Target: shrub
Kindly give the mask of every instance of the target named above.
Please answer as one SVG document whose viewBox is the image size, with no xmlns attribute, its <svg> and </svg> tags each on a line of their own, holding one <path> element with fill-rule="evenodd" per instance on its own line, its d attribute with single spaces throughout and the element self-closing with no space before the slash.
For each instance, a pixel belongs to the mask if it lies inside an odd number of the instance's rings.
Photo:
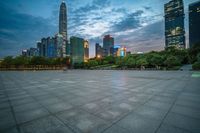
<svg viewBox="0 0 200 133">
<path fill-rule="evenodd" d="M 200 62 L 198 61 L 199 62 L 195 62 L 192 66 L 193 70 L 200 70 Z"/>
</svg>

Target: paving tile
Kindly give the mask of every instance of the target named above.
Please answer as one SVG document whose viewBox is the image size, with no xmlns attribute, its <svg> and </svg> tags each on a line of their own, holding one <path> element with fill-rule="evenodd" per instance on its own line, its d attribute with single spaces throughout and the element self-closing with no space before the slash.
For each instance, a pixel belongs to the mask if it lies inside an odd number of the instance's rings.
<svg viewBox="0 0 200 133">
<path fill-rule="evenodd" d="M 151 100 L 147 102 L 146 101 L 145 105 L 157 108 L 165 110 L 169 110 L 171 108 L 172 104 L 168 103 L 155 100 Z"/>
<path fill-rule="evenodd" d="M 61 102 L 59 103 L 53 104 L 45 106 L 49 112 L 54 113 L 55 113 L 66 110 L 73 108 L 73 106 L 67 103 L 63 103 Z"/>
<path fill-rule="evenodd" d="M 19 105 L 17 105 L 13 106 L 13 109 L 15 113 L 20 112 L 22 112 L 36 109 L 42 108 L 42 106 L 38 103 L 36 102 L 32 102 L 30 103 Z"/>
<path fill-rule="evenodd" d="M 173 107 L 171 111 L 172 112 L 179 114 L 185 115 L 186 116 L 200 119 L 200 113 L 199 109 L 187 107 L 187 106 L 176 105 L 174 106 Z"/>
<path fill-rule="evenodd" d="M 159 124 L 162 122 L 154 119 L 151 119 L 141 115 L 135 114 L 137 113 L 133 113 L 129 115 L 124 118 L 117 123 L 117 126 L 127 129 L 129 132 L 138 133 L 146 133 L 148 130 L 148 133 L 154 133 L 159 126 Z"/>
<path fill-rule="evenodd" d="M 79 109 L 73 109 L 57 114 L 56 116 L 60 118 L 63 122 L 67 124 L 77 132 L 81 132 L 85 133 L 92 132 L 97 133 L 101 132 L 109 126 L 109 124 L 103 120 L 91 114 L 86 112 Z"/>
<path fill-rule="evenodd" d="M 145 117 L 151 118 L 159 120 L 163 120 L 168 111 L 169 110 L 165 110 L 149 106 L 143 105 L 145 106 L 142 106 L 135 110 L 134 113 L 140 114 L 141 115 Z"/>
<path fill-rule="evenodd" d="M 127 130 L 119 127 L 115 125 L 111 127 L 104 131 L 103 133 L 132 133 Z"/>
<path fill-rule="evenodd" d="M 37 109 L 25 111 L 15 113 L 16 118 L 18 123 L 19 124 L 30 121 L 36 119 L 41 118 L 39 117 L 43 117 L 49 115 L 48 111 L 46 109 L 42 108 L 38 109 Z"/>
<path fill-rule="evenodd" d="M 199 87 L 200 83 L 198 79 L 191 78 L 191 72 L 177 71 L 91 71 L 77 70 L 75 71 L 66 71 L 68 72 L 54 71 L 22 72 L 0 72 L 0 132 L 17 132 L 14 118 L 14 114 L 22 132 L 39 132 L 41 133 L 46 132 L 50 133 L 59 132 L 83 132 L 114 132 L 141 133 L 145 132 L 152 133 L 156 131 L 160 133 L 163 132 L 189 132 L 194 133 L 199 131 L 200 92 Z M 172 109 L 164 120 L 164 124 L 160 125 L 167 111 L 174 105 Z M 11 102 L 11 106 L 9 105 L 8 98 Z M 15 111 L 13 115 L 11 110 Z"/>
<path fill-rule="evenodd" d="M 162 124 L 160 128 L 158 129 L 157 133 L 190 133 L 192 132 L 183 129 L 168 125 L 169 124 Z"/>
<path fill-rule="evenodd" d="M 200 119 L 195 119 L 190 117 L 184 116 L 186 115 L 182 115 L 175 113 L 169 113 L 165 120 L 164 119 L 164 123 L 170 125 L 183 129 L 196 133 L 199 133 L 200 131 Z"/>
<path fill-rule="evenodd" d="M 52 116 L 47 117 L 43 118 L 27 123 L 20 126 L 21 132 L 22 133 L 73 133 L 72 130 L 61 122 L 59 120 Z"/>
<path fill-rule="evenodd" d="M 16 125 L 14 118 L 11 116 L 9 117 L 1 117 L 0 120 L 0 131 L 4 129 L 7 129 Z"/>
</svg>

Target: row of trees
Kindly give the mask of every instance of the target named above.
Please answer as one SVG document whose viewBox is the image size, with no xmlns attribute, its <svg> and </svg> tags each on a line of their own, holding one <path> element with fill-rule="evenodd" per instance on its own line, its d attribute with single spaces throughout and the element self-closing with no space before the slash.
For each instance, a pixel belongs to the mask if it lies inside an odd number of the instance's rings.
<svg viewBox="0 0 200 133">
<path fill-rule="evenodd" d="M 74 64 L 73 68 L 86 69 L 93 69 L 106 67 L 127 68 L 152 68 L 161 69 L 165 68 L 170 69 L 176 69 L 180 67 L 181 65 L 186 64 L 193 64 L 193 69 L 198 70 L 200 70 L 200 45 L 195 45 L 193 48 L 189 49 L 179 49 L 175 47 L 170 47 L 165 49 L 165 50 L 158 52 L 153 51 L 148 53 L 142 54 L 135 54 L 124 57 L 116 57 L 110 56 L 103 58 L 95 58 L 91 59 L 86 63 L 84 63 Z M 18 56 L 14 58 L 10 56 L 4 58 L 2 62 L 0 63 L 0 67 L 6 68 L 13 67 L 17 68 L 18 67 L 26 67 L 40 65 L 44 66 L 45 65 L 49 66 L 62 65 L 70 65 L 70 61 L 69 57 L 65 58 L 54 58 L 36 57 L 32 57 Z"/>
<path fill-rule="evenodd" d="M 1 63 L 0 66 L 4 68 L 15 67 L 15 68 L 20 67 L 26 67 L 40 65 L 52 66 L 55 65 L 67 65 L 69 61 L 69 58 L 52 58 L 38 57 L 40 56 L 34 57 L 18 56 L 14 58 L 15 57 L 9 56 L 7 57 L 5 57 Z"/>
<path fill-rule="evenodd" d="M 180 68 L 181 65 L 186 64 L 194 64 L 193 67 L 194 69 L 199 70 L 200 68 L 200 45 L 195 45 L 195 47 L 186 50 L 184 49 L 179 49 L 175 47 L 171 47 L 167 48 L 163 51 L 157 52 L 153 51 L 145 54 L 135 54 L 124 57 L 115 57 L 109 56 L 101 59 L 95 58 L 86 63 L 75 64 L 74 68 L 99 68 L 99 66 L 106 67 L 110 66 L 114 66 L 118 68 L 149 68 L 164 69 L 162 68 L 171 69 L 176 69 Z"/>
</svg>

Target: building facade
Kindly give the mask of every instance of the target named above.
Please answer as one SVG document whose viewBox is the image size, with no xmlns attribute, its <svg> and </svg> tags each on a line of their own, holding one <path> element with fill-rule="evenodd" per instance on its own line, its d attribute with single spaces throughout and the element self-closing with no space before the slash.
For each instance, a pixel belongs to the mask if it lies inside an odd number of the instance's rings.
<svg viewBox="0 0 200 133">
<path fill-rule="evenodd" d="M 57 56 L 56 53 L 56 39 L 54 37 L 50 38 L 52 37 L 48 37 L 47 40 L 47 57 L 50 58 L 55 58 Z"/>
<path fill-rule="evenodd" d="M 185 17 L 184 12 L 184 5 L 183 0 L 171 0 L 171 1 L 164 5 L 165 17 L 165 43 L 166 47 L 173 46 L 179 47 L 180 48 L 184 48 L 186 47 L 185 38 L 184 18 Z"/>
<path fill-rule="evenodd" d="M 114 44 L 114 38 L 109 35 L 105 35 L 103 39 L 103 46 L 104 52 L 104 56 L 112 56 L 114 51 L 113 52 Z"/>
<path fill-rule="evenodd" d="M 125 57 L 127 52 L 126 51 L 126 47 L 118 45 L 115 45 L 114 48 L 114 54 L 112 54 L 116 57 Z"/>
<path fill-rule="evenodd" d="M 60 6 L 59 19 L 59 34 L 62 34 L 64 38 L 66 38 L 67 41 L 67 7 L 64 1 L 63 1 Z"/>
<path fill-rule="evenodd" d="M 42 55 L 41 51 L 42 53 L 42 45 L 41 41 L 38 41 L 37 43 L 38 55 L 41 56 Z"/>
<path fill-rule="evenodd" d="M 29 56 L 31 57 L 35 56 L 39 56 L 39 52 L 38 48 L 30 48 L 29 51 Z"/>
<path fill-rule="evenodd" d="M 190 48 L 194 45 L 198 43 L 200 43 L 200 1 L 193 3 L 189 5 L 189 42 Z"/>
<path fill-rule="evenodd" d="M 71 51 L 71 64 L 73 65 L 77 63 L 81 63 L 84 62 L 84 39 L 72 36 L 71 38 L 70 36 L 70 43 L 71 49 L 70 47 Z"/>
<path fill-rule="evenodd" d="M 88 62 L 89 58 L 89 44 L 88 40 L 84 40 L 84 62 Z"/>
<path fill-rule="evenodd" d="M 98 43 L 96 43 L 95 46 L 95 57 L 98 58 L 102 58 L 103 56 L 104 50 L 100 44 Z"/>
<path fill-rule="evenodd" d="M 61 57 L 66 57 L 66 49 L 67 51 L 65 41 L 62 34 L 56 34 L 55 37 L 56 52 L 56 57 L 63 58 Z"/>
</svg>

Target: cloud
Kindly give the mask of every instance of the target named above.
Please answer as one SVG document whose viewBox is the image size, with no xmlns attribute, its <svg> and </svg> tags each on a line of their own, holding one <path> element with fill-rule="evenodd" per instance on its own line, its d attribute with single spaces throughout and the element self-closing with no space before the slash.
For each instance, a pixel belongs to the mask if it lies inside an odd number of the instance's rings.
<svg viewBox="0 0 200 133">
<path fill-rule="evenodd" d="M 117 32 L 129 30 L 138 28 L 142 26 L 140 22 L 140 18 L 143 13 L 143 11 L 141 10 L 139 10 L 137 11 L 127 15 L 126 17 L 119 22 L 115 23 L 112 27 L 112 29 L 111 27 L 112 32 Z"/>
<path fill-rule="evenodd" d="M 128 50 L 133 51 L 131 52 L 136 52 L 140 51 L 143 52 L 147 52 L 153 50 L 160 50 L 164 48 L 164 25 L 163 21 L 158 21 L 156 22 L 151 24 L 143 27 L 137 30 L 132 32 L 127 35 L 122 35 L 116 36 L 116 43 L 118 42 L 119 44 L 127 46 Z"/>
<path fill-rule="evenodd" d="M 2 4 L 0 6 L 0 33 L 0 48 L 1 52 L 0 53 L 0 57 L 2 57 L 9 54 L 10 55 L 16 55 L 20 53 L 23 48 L 35 47 L 36 45 L 36 41 L 45 36 L 54 35 L 55 31 L 57 28 L 49 23 L 50 20 L 39 17 L 34 17 L 34 16 L 21 13 Z"/>
</svg>

